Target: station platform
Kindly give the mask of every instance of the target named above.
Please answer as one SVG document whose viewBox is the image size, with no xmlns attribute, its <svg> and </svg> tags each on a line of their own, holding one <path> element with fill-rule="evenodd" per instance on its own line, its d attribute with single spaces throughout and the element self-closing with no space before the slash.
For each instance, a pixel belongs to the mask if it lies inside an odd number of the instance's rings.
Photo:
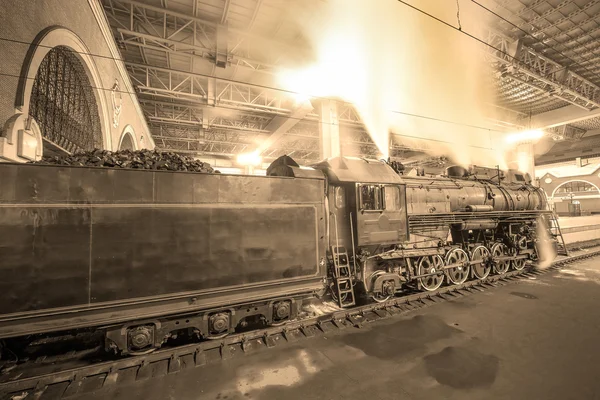
<svg viewBox="0 0 600 400">
<path fill-rule="evenodd" d="M 592 215 L 588 216 L 584 216 L 572 217 L 561 216 L 558 220 L 560 224 L 561 228 L 569 228 L 585 226 L 596 225 L 600 225 L 600 215 Z"/>
<path fill-rule="evenodd" d="M 571 244 L 599 240 L 600 238 L 600 215 L 593 215 L 589 216 L 569 217 L 560 217 L 558 220 L 564 239 L 566 244 Z"/>
<path fill-rule="evenodd" d="M 566 267 L 453 300 L 439 303 L 357 328 L 350 328 L 256 352 L 236 358 L 124 385 L 118 385 L 111 391 L 102 390 L 79 398 L 124 400 L 134 398 L 192 400 L 233 400 L 248 399 L 261 400 L 358 399 L 387 400 L 418 399 L 578 399 L 600 399 L 600 381 L 597 376 L 600 359 L 600 308 L 596 306 L 600 296 L 600 258 L 591 258 Z"/>
</svg>

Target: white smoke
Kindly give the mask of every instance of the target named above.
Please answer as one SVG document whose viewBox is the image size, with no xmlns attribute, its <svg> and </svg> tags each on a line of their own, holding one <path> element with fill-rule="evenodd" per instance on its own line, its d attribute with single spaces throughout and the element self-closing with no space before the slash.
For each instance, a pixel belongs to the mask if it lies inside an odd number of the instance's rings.
<svg viewBox="0 0 600 400">
<path fill-rule="evenodd" d="M 315 59 L 304 68 L 282 71 L 280 76 L 283 87 L 306 95 L 336 97 L 353 104 L 383 156 L 388 156 L 389 132 L 401 144 L 423 149 L 433 155 L 446 155 L 463 164 L 498 165 L 505 169 L 504 155 L 505 147 L 497 132 L 478 127 L 492 127 L 486 118 L 485 104 L 493 103 L 489 88 L 490 67 L 483 60 L 479 42 L 395 0 L 329 0 L 325 2 L 305 2 L 294 13 L 315 53 Z M 460 18 L 462 31 L 481 37 L 489 16 L 470 2 L 460 0 Z M 457 2 L 446 0 L 411 0 L 410 4 L 458 27 Z M 433 117 L 428 119 L 419 116 Z"/>
<path fill-rule="evenodd" d="M 539 217 L 537 221 L 536 228 L 536 234 L 537 242 L 536 247 L 538 254 L 538 263 L 537 268 L 541 269 L 545 269 L 549 267 L 557 256 L 556 248 L 554 244 L 555 242 L 551 237 L 547 228 L 547 226 L 543 218 Z"/>
</svg>

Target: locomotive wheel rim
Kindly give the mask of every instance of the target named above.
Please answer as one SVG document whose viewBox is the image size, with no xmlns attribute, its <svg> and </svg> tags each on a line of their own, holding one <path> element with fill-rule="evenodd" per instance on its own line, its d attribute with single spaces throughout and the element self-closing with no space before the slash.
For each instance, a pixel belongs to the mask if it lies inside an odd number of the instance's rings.
<svg viewBox="0 0 600 400">
<path fill-rule="evenodd" d="M 372 292 L 371 296 L 370 296 L 375 302 L 382 303 L 388 300 L 393 296 L 391 295 L 385 295 L 381 293 Z M 374 271 L 370 276 L 371 281 L 375 280 L 379 275 L 385 274 L 385 272 L 383 271 Z"/>
<path fill-rule="evenodd" d="M 391 297 L 391 295 L 383 296 L 375 294 L 374 293 L 371 297 L 375 302 L 382 303 L 390 299 Z"/>
<path fill-rule="evenodd" d="M 205 338 L 211 340 L 215 340 L 222 339 L 228 336 L 229 334 L 230 333 L 226 332 L 222 334 L 213 335 L 209 335 L 205 336 Z"/>
<path fill-rule="evenodd" d="M 479 279 L 484 279 L 491 273 L 491 266 L 486 262 L 484 263 L 473 264 L 472 269 L 475 276 Z M 472 250 L 471 261 L 481 260 L 489 256 L 490 252 L 485 246 L 479 246 Z"/>
<path fill-rule="evenodd" d="M 512 260 L 511 265 L 512 263 L 513 268 L 518 271 L 522 270 L 525 266 L 525 259 L 514 259 L 516 260 Z"/>
<path fill-rule="evenodd" d="M 502 243 L 496 243 L 492 248 L 492 257 L 500 257 L 508 255 L 508 250 L 506 246 Z M 503 274 L 507 272 L 510 266 L 510 260 L 503 261 L 495 261 L 495 269 L 498 274 Z"/>
<path fill-rule="evenodd" d="M 128 353 L 133 356 L 139 356 L 146 355 L 150 354 L 154 352 L 159 348 L 156 347 L 151 348 L 146 350 L 134 351 L 129 351 Z"/>
<path fill-rule="evenodd" d="M 443 259 L 438 255 L 433 256 L 426 256 L 422 257 L 419 261 L 418 268 L 418 275 L 420 275 L 440 271 L 444 264 Z M 423 289 L 427 291 L 433 291 L 438 289 L 442 284 L 444 280 L 444 274 L 437 275 L 433 275 L 425 277 L 419 278 L 419 282 Z"/>
<path fill-rule="evenodd" d="M 453 268 L 446 270 L 446 275 L 449 281 L 454 284 L 462 284 L 468 279 L 470 270 L 468 253 L 461 249 L 457 248 L 452 250 L 447 254 L 446 259 L 446 265 L 448 265 L 461 262 L 466 264 L 464 266 L 460 267 Z"/>
</svg>

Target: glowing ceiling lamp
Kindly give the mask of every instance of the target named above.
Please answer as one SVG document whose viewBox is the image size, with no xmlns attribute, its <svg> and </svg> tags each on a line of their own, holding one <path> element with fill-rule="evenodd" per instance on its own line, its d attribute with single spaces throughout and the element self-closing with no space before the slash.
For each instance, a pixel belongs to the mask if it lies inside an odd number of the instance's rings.
<svg viewBox="0 0 600 400">
<path fill-rule="evenodd" d="M 259 152 L 253 152 L 251 153 L 243 153 L 238 155 L 237 158 L 237 162 L 242 165 L 247 166 L 257 166 L 261 164 L 262 162 L 262 157 L 257 153 Z"/>
<path fill-rule="evenodd" d="M 531 141 L 536 141 L 544 136 L 544 132 L 541 130 L 526 130 L 528 131 L 523 131 L 510 134 L 505 137 L 505 140 L 509 143 L 515 143 Z"/>
</svg>

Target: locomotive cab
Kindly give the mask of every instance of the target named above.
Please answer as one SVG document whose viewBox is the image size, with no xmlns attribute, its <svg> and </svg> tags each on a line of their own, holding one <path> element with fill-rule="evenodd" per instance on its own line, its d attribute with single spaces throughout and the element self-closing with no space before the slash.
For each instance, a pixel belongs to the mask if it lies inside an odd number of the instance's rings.
<svg viewBox="0 0 600 400">
<path fill-rule="evenodd" d="M 378 279 L 372 275 L 381 273 L 366 261 L 373 255 L 386 250 L 392 250 L 409 239 L 406 200 L 406 186 L 399 175 L 394 172 L 388 165 L 381 161 L 342 157 L 321 162 L 313 167 L 322 171 L 327 176 L 328 186 L 328 200 L 330 220 L 330 258 L 331 274 L 334 278 L 330 285 L 339 285 L 331 291 L 343 296 L 347 287 L 356 280 L 363 283 L 366 293 L 373 291 L 373 283 Z M 341 299 L 340 304 L 353 303 L 355 299 Z M 395 274 L 393 287 L 401 286 Z"/>
<path fill-rule="evenodd" d="M 379 161 L 345 157 L 339 157 L 322 162 L 312 167 L 322 171 L 327 177 L 329 186 L 328 191 L 330 214 L 334 220 L 331 226 L 331 245 L 360 248 L 375 246 L 395 245 L 408 240 L 408 227 L 406 205 L 406 188 L 400 177 L 384 163 Z"/>
<path fill-rule="evenodd" d="M 321 173 L 327 177 L 326 193 L 329 219 L 328 223 L 330 280 L 329 285 L 332 293 L 337 294 L 339 303 L 345 307 L 355 303 L 353 287 L 358 282 L 362 282 L 367 293 L 383 288 L 381 272 L 376 266 L 369 262 L 370 256 L 386 251 L 392 251 L 409 240 L 408 218 L 406 202 L 406 185 L 400 176 L 383 161 L 349 157 L 335 157 L 311 166 L 311 173 Z M 284 156 L 272 163 L 267 172 L 269 175 L 296 176 L 310 171 L 301 169 L 291 158 Z M 398 274 L 390 274 L 393 284 L 385 281 L 394 288 L 398 288 L 402 285 Z"/>
</svg>

